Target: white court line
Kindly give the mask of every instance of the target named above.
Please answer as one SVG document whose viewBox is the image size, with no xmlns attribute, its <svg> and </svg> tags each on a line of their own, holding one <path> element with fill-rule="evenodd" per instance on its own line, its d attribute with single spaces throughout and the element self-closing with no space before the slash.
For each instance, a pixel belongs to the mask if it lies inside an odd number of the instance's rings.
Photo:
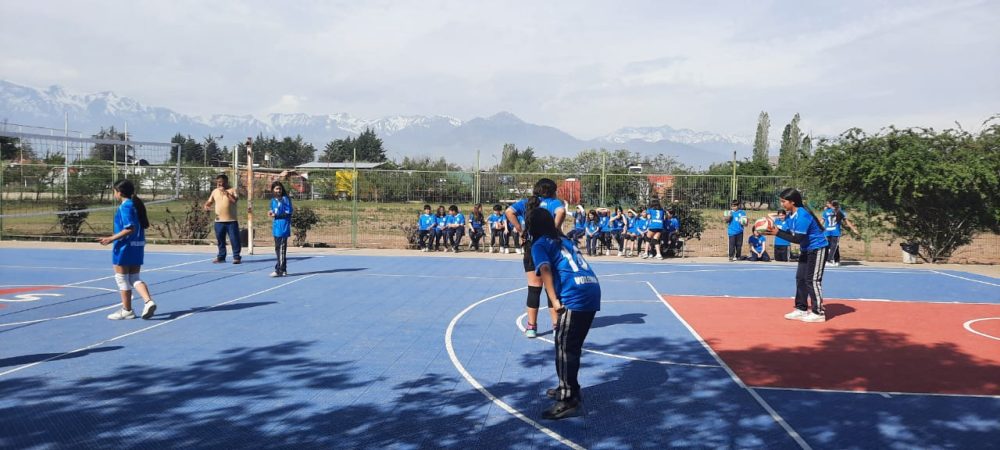
<svg viewBox="0 0 1000 450">
<path fill-rule="evenodd" d="M 107 310 L 118 307 L 121 304 L 117 303 L 112 305 L 63 316 L 38 319 L 26 321 L 0 324 L 1 327 L 24 325 L 54 320 L 58 320 L 80 316 L 93 313 Z M 77 289 L 86 289 L 99 290 L 111 292 L 118 292 L 112 289 L 97 287 L 76 286 Z M 4 285 L 0 287 L 15 286 L 41 286 L 64 287 L 59 285 L 28 285 L 19 284 L 15 285 Z"/>
<path fill-rule="evenodd" d="M 952 397 L 963 398 L 967 397 L 978 398 L 991 398 L 1000 399 L 1000 395 L 976 394 L 959 394 L 937 393 L 923 393 L 903 392 L 881 391 L 860 391 L 846 390 L 806 388 L 767 387 L 753 387 L 754 390 L 788 391 L 803 392 L 817 392 L 830 393 L 867 395 L 879 395 L 888 398 L 892 396 L 923 396 Z"/>
<path fill-rule="evenodd" d="M 997 303 L 954 301 L 907 300 L 882 299 L 872 298 L 841 298 L 825 297 L 823 301 L 843 301 L 899 303 L 926 304 L 968 305 L 998 305 Z M 753 299 L 776 300 L 785 301 L 793 299 L 795 297 L 772 297 L 741 295 L 730 295 L 726 294 L 722 295 L 686 294 L 670 294 L 671 297 L 701 297 L 724 298 L 738 298 Z"/>
<path fill-rule="evenodd" d="M 316 274 L 306 276 L 275 286 L 240 297 L 219 303 L 211 306 L 198 309 L 169 320 L 108 339 L 33 363 L 23 365 L 0 373 L 0 377 L 26 369 L 50 361 L 72 354 L 88 350 L 117 340 L 148 331 L 161 326 L 166 325 L 191 316 L 197 313 L 212 309 L 242 300 L 272 291 L 283 287 L 312 277 Z"/>
<path fill-rule="evenodd" d="M 497 397 L 490 392 L 471 375 L 464 367 L 459 360 L 452 344 L 452 338 L 454 329 L 459 320 L 467 313 L 481 304 L 494 299 L 519 291 L 526 289 L 526 287 L 521 287 L 483 299 L 470 305 L 453 317 L 447 328 L 445 335 L 445 345 L 452 363 L 467 382 L 492 402 L 516 418 L 528 424 L 565 445 L 576 450 L 585 450 L 585 448 L 539 423 L 529 418 L 519 411 Z"/>
<path fill-rule="evenodd" d="M 203 262 L 210 261 L 215 258 L 207 258 L 209 259 L 198 260 L 166 266 L 158 268 L 149 269 L 144 271 L 145 273 L 163 270 L 175 267 L 177 267 Z M 63 285 L 66 286 L 74 286 L 82 284 L 114 278 L 114 275 L 109 276 L 87 280 Z"/>
<path fill-rule="evenodd" d="M 984 281 L 960 276 L 946 273 L 935 270 L 928 270 L 932 273 L 960 279 L 973 282 L 989 285 L 989 286 L 1000 287 L 1000 284 L 992 283 Z"/>
<path fill-rule="evenodd" d="M 720 365 L 675 362 L 666 360 L 653 360 L 605 352 L 586 348 L 582 348 L 582 351 L 609 357 L 633 361 L 646 362 L 662 365 L 668 365 L 689 367 L 702 368 L 720 368 Z M 516 320 L 516 325 L 522 333 L 526 330 L 525 326 L 522 324 L 522 320 L 526 317 L 527 313 L 522 313 Z M 554 344 L 553 340 L 538 336 L 536 340 L 549 343 Z M 644 303 L 661 303 L 653 301 L 641 301 Z M 602 301 L 602 304 L 612 302 Z M 548 309 L 547 307 L 540 309 Z"/>
<path fill-rule="evenodd" d="M 994 336 L 974 330 L 971 326 L 972 324 L 980 321 L 991 320 L 1000 320 L 1000 317 L 990 317 L 984 318 L 970 320 L 964 323 L 963 326 L 965 329 L 975 334 L 991 339 L 1000 341 L 1000 337 Z"/>
<path fill-rule="evenodd" d="M 803 450 L 811 450 L 811 446 L 801 437 L 797 431 L 793 428 L 758 394 L 751 388 L 747 386 L 721 358 L 693 328 L 672 306 L 656 289 L 651 283 L 647 282 L 647 284 L 654 293 L 671 312 L 689 331 L 711 355 L 728 374 L 735 383 L 747 391 L 750 395 L 789 435 Z"/>
</svg>

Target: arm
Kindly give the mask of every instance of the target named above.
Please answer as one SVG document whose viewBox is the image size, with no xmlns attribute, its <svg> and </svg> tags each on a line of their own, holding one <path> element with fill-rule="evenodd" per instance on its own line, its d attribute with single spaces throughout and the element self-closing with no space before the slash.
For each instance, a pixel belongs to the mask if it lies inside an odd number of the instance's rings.
<svg viewBox="0 0 1000 450">
<path fill-rule="evenodd" d="M 564 220 L 566 216 L 566 212 L 565 208 L 558 208 L 554 217 L 556 229 L 561 231 Z"/>
<path fill-rule="evenodd" d="M 844 224 L 847 225 L 850 230 L 855 234 L 860 234 L 855 226 L 850 220 L 845 217 L 844 220 Z"/>
<path fill-rule="evenodd" d="M 236 191 L 235 188 L 231 188 L 224 191 L 227 196 L 233 202 L 237 202 L 238 200 L 238 196 Z"/>
<path fill-rule="evenodd" d="M 550 264 L 544 264 L 539 269 L 540 276 L 542 280 L 544 288 L 548 297 L 552 303 L 552 308 L 559 312 L 563 307 L 559 297 L 555 294 L 553 276 L 551 269 Z"/>
<path fill-rule="evenodd" d="M 519 234 L 523 234 L 521 227 L 516 215 L 515 211 L 510 207 L 508 207 L 505 212 L 505 215 L 509 224 L 511 224 L 515 231 Z"/>
<path fill-rule="evenodd" d="M 106 237 L 98 239 L 101 245 L 107 245 L 114 241 L 120 239 L 133 233 L 135 231 L 131 228 L 126 228 L 121 231 L 113 235 Z"/>
<path fill-rule="evenodd" d="M 204 205 L 204 209 L 209 211 L 214 203 L 214 194 L 215 190 L 213 190 L 210 194 L 208 199 L 207 200 Z"/>
</svg>

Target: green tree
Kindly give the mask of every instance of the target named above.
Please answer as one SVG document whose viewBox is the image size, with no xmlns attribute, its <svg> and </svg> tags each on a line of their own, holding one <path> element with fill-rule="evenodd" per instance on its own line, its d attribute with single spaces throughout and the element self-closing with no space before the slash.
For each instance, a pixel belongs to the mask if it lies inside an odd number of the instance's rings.
<svg viewBox="0 0 1000 450">
<path fill-rule="evenodd" d="M 363 162 L 377 162 L 379 163 L 387 161 L 382 141 L 373 130 L 366 128 L 356 139 L 349 136 L 343 139 L 336 139 L 326 144 L 323 155 L 319 158 L 319 162 L 346 162 L 353 161 L 356 149 L 357 153 L 357 160 Z"/>
<path fill-rule="evenodd" d="M 126 148 L 124 144 L 95 144 L 90 151 L 90 158 L 93 159 L 107 161 L 112 161 L 116 160 L 120 163 L 131 163 L 135 162 L 134 153 L 134 147 L 130 145 Z M 106 130 L 102 127 L 98 133 L 91 136 L 95 139 L 125 141 L 129 138 L 125 133 L 117 131 L 113 126 Z"/>
<path fill-rule="evenodd" d="M 534 149 L 530 146 L 521 151 L 514 144 L 506 143 L 503 147 L 499 164 L 498 171 L 503 172 L 536 172 L 540 170 L 538 160 L 534 153 Z"/>
<path fill-rule="evenodd" d="M 302 137 L 298 134 L 295 138 L 287 137 L 280 140 L 273 136 L 265 137 L 260 133 L 253 141 L 253 162 L 270 167 L 291 168 L 314 160 L 316 149 L 312 144 L 304 142 Z M 241 143 L 237 150 L 245 155 L 246 149 L 245 143 Z M 265 162 L 265 154 L 269 160 Z"/>
<path fill-rule="evenodd" d="M 976 233 L 988 231 L 1000 232 L 1000 124 L 993 120 L 978 136 L 962 130 L 937 131 L 922 128 L 902 129 L 891 127 L 881 134 L 867 135 L 860 129 L 848 130 L 836 139 L 820 145 L 809 167 L 809 173 L 816 183 L 837 198 L 869 202 L 880 210 L 890 225 L 889 232 L 904 241 L 919 244 L 921 258 L 931 263 L 946 260 L 958 247 L 970 243 Z"/>
<path fill-rule="evenodd" d="M 203 144 L 201 144 L 203 152 L 202 159 L 202 164 L 206 167 L 216 167 L 220 166 L 229 159 L 229 156 L 225 150 L 221 147 L 219 145 L 218 141 L 224 137 L 220 136 L 217 137 L 210 134 L 204 138 Z"/>
<path fill-rule="evenodd" d="M 27 161 L 37 158 L 32 147 L 29 142 L 23 141 L 19 138 L 13 138 L 0 136 L 0 159 L 5 160 L 15 160 L 22 159 Z"/>
<path fill-rule="evenodd" d="M 778 167 L 777 172 L 782 175 L 796 175 L 799 167 L 800 155 L 800 147 L 802 140 L 801 132 L 799 128 L 800 115 L 797 112 L 790 123 L 786 125 L 782 134 L 782 138 L 779 156 Z"/>
<path fill-rule="evenodd" d="M 181 158 L 183 164 L 195 166 L 203 166 L 205 159 L 205 147 L 189 135 L 185 136 L 178 132 L 171 140 L 171 143 L 180 145 Z M 170 153 L 170 162 L 176 161 L 177 157 L 178 146 L 172 146 Z"/>
<path fill-rule="evenodd" d="M 753 150 L 753 161 L 759 164 L 764 163 L 768 163 L 769 157 L 769 133 L 770 123 L 769 116 L 767 112 L 762 111 L 759 115 Z"/>
<path fill-rule="evenodd" d="M 319 162 L 342 162 L 353 161 L 354 140 L 349 135 L 347 138 L 341 139 L 336 139 L 326 144 L 323 155 L 319 157 Z"/>
</svg>

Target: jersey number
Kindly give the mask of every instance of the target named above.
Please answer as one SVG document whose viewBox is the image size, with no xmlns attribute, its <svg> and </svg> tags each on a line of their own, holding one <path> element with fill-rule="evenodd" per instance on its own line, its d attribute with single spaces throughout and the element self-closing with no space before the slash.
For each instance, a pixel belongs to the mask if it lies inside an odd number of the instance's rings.
<svg viewBox="0 0 1000 450">
<path fill-rule="evenodd" d="M 562 256 L 565 258 L 574 272 L 579 272 L 580 269 L 589 270 L 589 266 L 577 248 L 573 247 L 571 251 L 564 248 L 561 251 Z"/>
</svg>

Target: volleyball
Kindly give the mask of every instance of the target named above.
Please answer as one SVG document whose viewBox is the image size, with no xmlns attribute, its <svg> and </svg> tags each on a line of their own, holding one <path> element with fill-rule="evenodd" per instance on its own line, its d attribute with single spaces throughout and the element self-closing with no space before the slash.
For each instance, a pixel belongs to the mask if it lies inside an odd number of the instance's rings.
<svg viewBox="0 0 1000 450">
<path fill-rule="evenodd" d="M 770 218 L 766 217 L 758 219 L 754 222 L 754 230 L 762 233 L 768 230 L 773 224 Z"/>
<path fill-rule="evenodd" d="M 745 216 L 741 216 L 739 219 L 739 221 L 740 225 L 745 226 L 746 226 L 748 222 L 748 218 Z"/>
</svg>

